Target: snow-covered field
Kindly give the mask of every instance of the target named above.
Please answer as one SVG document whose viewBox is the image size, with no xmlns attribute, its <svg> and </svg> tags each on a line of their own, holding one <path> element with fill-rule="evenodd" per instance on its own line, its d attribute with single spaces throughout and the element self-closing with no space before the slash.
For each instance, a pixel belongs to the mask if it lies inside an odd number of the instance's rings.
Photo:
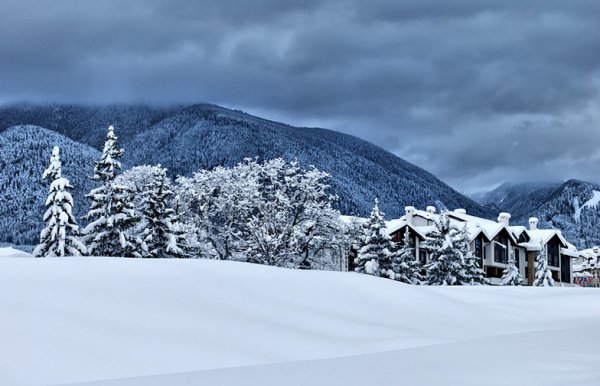
<svg viewBox="0 0 600 386">
<path fill-rule="evenodd" d="M 199 260 L 87 258 L 43 259 L 0 257 L 0 385 L 62 385 L 71 383 L 91 385 L 329 385 L 545 385 L 600 385 L 600 290 L 580 288 L 419 287 L 352 273 L 288 270 L 242 263 Z"/>
</svg>

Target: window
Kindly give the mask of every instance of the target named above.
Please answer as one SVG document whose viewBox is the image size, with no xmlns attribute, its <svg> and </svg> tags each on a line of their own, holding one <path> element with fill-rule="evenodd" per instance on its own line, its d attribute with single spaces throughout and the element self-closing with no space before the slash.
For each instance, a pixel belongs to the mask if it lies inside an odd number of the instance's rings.
<svg viewBox="0 0 600 386">
<path fill-rule="evenodd" d="M 498 243 L 494 243 L 494 261 L 498 263 L 502 263 L 506 264 L 507 262 L 507 249 L 505 246 Z"/>
<path fill-rule="evenodd" d="M 549 243 L 548 244 L 547 249 L 548 263 L 550 266 L 557 267 L 559 266 L 559 254 L 560 254 L 558 241 L 554 240 Z"/>
<path fill-rule="evenodd" d="M 571 264 L 570 258 L 567 256 L 561 256 L 561 282 L 564 283 L 571 283 L 570 266 L 570 262 Z"/>
<path fill-rule="evenodd" d="M 477 258 L 478 256 L 479 263 L 479 267 L 483 267 L 483 244 L 482 239 L 478 237 L 478 238 L 475 239 L 475 243 L 474 245 L 475 249 L 474 253 Z"/>
<path fill-rule="evenodd" d="M 496 238 L 493 242 L 494 248 L 494 262 L 506 264 L 508 259 L 508 246 L 509 244 L 507 235 L 505 232 L 501 232 Z"/>
<path fill-rule="evenodd" d="M 426 264 L 426 261 L 427 255 L 426 251 L 422 250 L 420 250 L 419 253 L 419 262 L 422 264 Z"/>
<path fill-rule="evenodd" d="M 520 266 L 520 253 L 519 249 L 515 248 L 514 250 L 515 262 L 517 268 L 521 267 Z"/>
<path fill-rule="evenodd" d="M 489 278 L 501 278 L 503 273 L 503 270 L 500 268 L 492 267 L 488 266 L 485 270 L 486 276 Z"/>
</svg>

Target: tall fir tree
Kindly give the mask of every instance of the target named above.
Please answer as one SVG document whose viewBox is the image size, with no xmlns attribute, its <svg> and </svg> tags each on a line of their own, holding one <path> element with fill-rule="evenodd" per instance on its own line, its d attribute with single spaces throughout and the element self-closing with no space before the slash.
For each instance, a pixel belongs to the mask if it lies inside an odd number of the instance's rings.
<svg viewBox="0 0 600 386">
<path fill-rule="evenodd" d="M 446 215 L 443 212 L 434 223 L 434 229 L 428 233 L 426 244 L 430 251 L 430 261 L 426 266 L 426 276 L 425 283 L 428 285 L 460 285 L 464 275 L 463 270 L 464 265 L 465 237 L 464 232 L 452 225 Z"/>
<path fill-rule="evenodd" d="M 80 256 L 86 254 L 86 248 L 77 237 L 78 233 L 78 226 L 75 218 L 72 213 L 73 205 L 73 200 L 71 194 L 67 191 L 73 188 L 70 184 L 68 179 L 62 177 L 62 166 L 60 158 L 60 151 L 59 147 L 55 146 L 52 151 L 50 164 L 43 174 L 43 179 L 53 180 L 50 185 L 49 194 L 45 203 L 47 209 L 42 219 L 48 224 L 41 232 L 40 237 L 40 244 L 34 249 L 33 254 L 36 257 L 45 257 Z"/>
<path fill-rule="evenodd" d="M 408 230 L 404 233 L 402 242 L 395 246 L 392 256 L 392 269 L 394 273 L 394 279 L 409 284 L 419 284 L 422 279 L 420 272 L 420 265 L 416 259 L 414 246 L 410 236 L 410 232 Z"/>
<path fill-rule="evenodd" d="M 461 285 L 489 285 L 490 283 L 482 269 L 479 266 L 480 256 L 475 256 L 470 247 L 468 232 L 466 224 L 460 231 L 459 244 L 463 254 L 463 268 L 460 272 L 459 281 Z"/>
<path fill-rule="evenodd" d="M 542 286 L 546 287 L 549 286 L 551 287 L 555 284 L 550 270 L 548 266 L 547 258 L 545 248 L 541 242 L 541 247 L 540 254 L 536 257 L 535 272 L 535 279 L 533 285 L 536 286 Z"/>
<path fill-rule="evenodd" d="M 157 167 L 153 168 L 153 174 L 151 180 L 146 184 L 140 209 L 142 216 L 141 226 L 142 232 L 142 237 L 147 246 L 147 257 L 157 258 L 185 257 L 183 247 L 185 243 L 184 237 L 180 229 L 177 216 L 174 209 L 168 205 L 174 195 L 170 187 L 170 184 L 166 174 L 166 169 L 161 168 L 159 164 Z"/>
<path fill-rule="evenodd" d="M 86 197 L 92 201 L 89 212 L 84 218 L 89 222 L 84 231 L 84 240 L 88 246 L 88 254 L 98 256 L 142 257 L 146 247 L 142 240 L 132 234 L 133 229 L 139 222 L 139 217 L 134 209 L 134 202 L 131 189 L 123 185 L 115 183 L 115 179 L 122 166 L 118 160 L 124 154 L 124 150 L 118 149 L 117 144 L 118 139 L 114 132 L 114 128 L 110 125 L 100 160 L 96 162 L 92 179 L 101 183 L 100 187 L 92 190 Z"/>
<path fill-rule="evenodd" d="M 503 272 L 502 279 L 502 286 L 517 286 L 521 285 L 523 280 L 518 268 L 516 265 L 516 261 L 514 251 L 511 251 L 506 268 Z"/>
<path fill-rule="evenodd" d="M 365 234 L 355 261 L 355 271 L 357 272 L 386 277 L 390 278 L 394 278 L 394 274 L 392 268 L 392 255 L 391 251 L 393 247 L 391 239 L 387 233 L 384 218 L 384 214 L 379 209 L 379 202 L 376 197 L 375 203 L 370 216 L 368 220 L 365 224 Z"/>
</svg>

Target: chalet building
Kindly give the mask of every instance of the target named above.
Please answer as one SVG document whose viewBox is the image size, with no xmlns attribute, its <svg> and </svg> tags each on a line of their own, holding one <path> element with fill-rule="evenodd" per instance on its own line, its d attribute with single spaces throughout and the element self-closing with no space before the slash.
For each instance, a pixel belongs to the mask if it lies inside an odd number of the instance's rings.
<svg viewBox="0 0 600 386">
<path fill-rule="evenodd" d="M 589 287 L 600 287 L 600 248 L 596 246 L 595 247 L 579 251 L 573 261 L 573 269 L 574 283 L 580 286 Z"/>
<path fill-rule="evenodd" d="M 573 281 L 573 270 L 572 260 L 577 254 L 576 249 L 566 241 L 559 230 L 549 229 L 537 229 L 538 222 L 537 218 L 531 218 L 529 228 L 522 226 L 510 226 L 510 213 L 500 213 L 497 221 L 490 220 L 468 215 L 464 209 L 457 209 L 445 213 L 453 225 L 460 228 L 466 227 L 471 249 L 475 256 L 480 258 L 479 264 L 493 284 L 500 284 L 502 273 L 506 267 L 510 253 L 514 253 L 517 266 L 524 279 L 524 284 L 532 285 L 535 278 L 535 259 L 543 248 L 547 255 L 549 267 L 556 282 L 570 285 Z M 394 241 L 401 242 L 406 231 L 410 236 L 414 241 L 416 257 L 422 264 L 428 263 L 430 253 L 425 244 L 427 234 L 434 228 L 434 223 L 439 217 L 434 206 L 429 206 L 424 212 L 408 205 L 405 209 L 405 214 L 401 218 L 387 222 L 387 230 Z"/>
</svg>

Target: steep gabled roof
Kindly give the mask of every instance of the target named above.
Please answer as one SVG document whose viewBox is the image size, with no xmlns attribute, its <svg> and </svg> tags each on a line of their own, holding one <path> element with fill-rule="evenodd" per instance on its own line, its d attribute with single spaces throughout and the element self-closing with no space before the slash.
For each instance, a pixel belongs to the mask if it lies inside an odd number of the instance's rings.
<svg viewBox="0 0 600 386">
<path fill-rule="evenodd" d="M 454 211 L 447 212 L 448 218 L 456 219 L 460 221 L 468 223 L 468 228 L 479 228 L 488 241 L 491 241 L 499 234 L 505 229 L 509 236 L 512 239 L 513 243 L 517 243 L 517 239 L 513 233 L 510 228 L 501 223 L 490 220 L 477 217 Z"/>
<path fill-rule="evenodd" d="M 551 229 L 538 229 L 534 230 L 526 230 L 527 233 L 530 239 L 528 242 L 525 242 L 518 244 L 530 251 L 540 251 L 540 243 L 544 245 L 548 243 L 552 238 L 556 237 L 559 239 L 562 248 L 567 248 L 569 243 L 567 241 L 562 235 L 561 230 Z"/>
<path fill-rule="evenodd" d="M 521 236 L 523 236 L 528 240 L 529 240 L 529 236 L 526 231 L 527 231 L 527 227 L 523 226 L 508 226 L 509 229 L 518 240 Z"/>
<path fill-rule="evenodd" d="M 504 228 L 515 244 L 517 241 L 512 233 L 502 224 L 493 221 L 450 211 L 446 213 L 452 225 L 462 229 L 466 224 L 469 241 L 474 240 L 478 236 L 482 235 L 489 241 L 493 240 Z M 406 214 L 400 218 L 393 220 L 387 222 L 387 230 L 389 234 L 395 233 L 408 224 L 406 218 Z M 440 214 L 419 210 L 415 210 L 414 217 L 420 217 L 429 221 L 438 221 Z M 418 226 L 410 224 L 410 228 L 421 237 L 425 238 L 427 233 L 433 229 L 432 225 L 422 226 Z"/>
<path fill-rule="evenodd" d="M 408 224 L 404 217 L 399 219 L 391 220 L 386 222 L 386 230 L 388 234 L 396 233 L 401 230 L 405 227 L 407 227 L 422 240 L 425 240 L 427 234 L 434 229 L 434 226 L 415 226 L 411 224 Z"/>
</svg>

